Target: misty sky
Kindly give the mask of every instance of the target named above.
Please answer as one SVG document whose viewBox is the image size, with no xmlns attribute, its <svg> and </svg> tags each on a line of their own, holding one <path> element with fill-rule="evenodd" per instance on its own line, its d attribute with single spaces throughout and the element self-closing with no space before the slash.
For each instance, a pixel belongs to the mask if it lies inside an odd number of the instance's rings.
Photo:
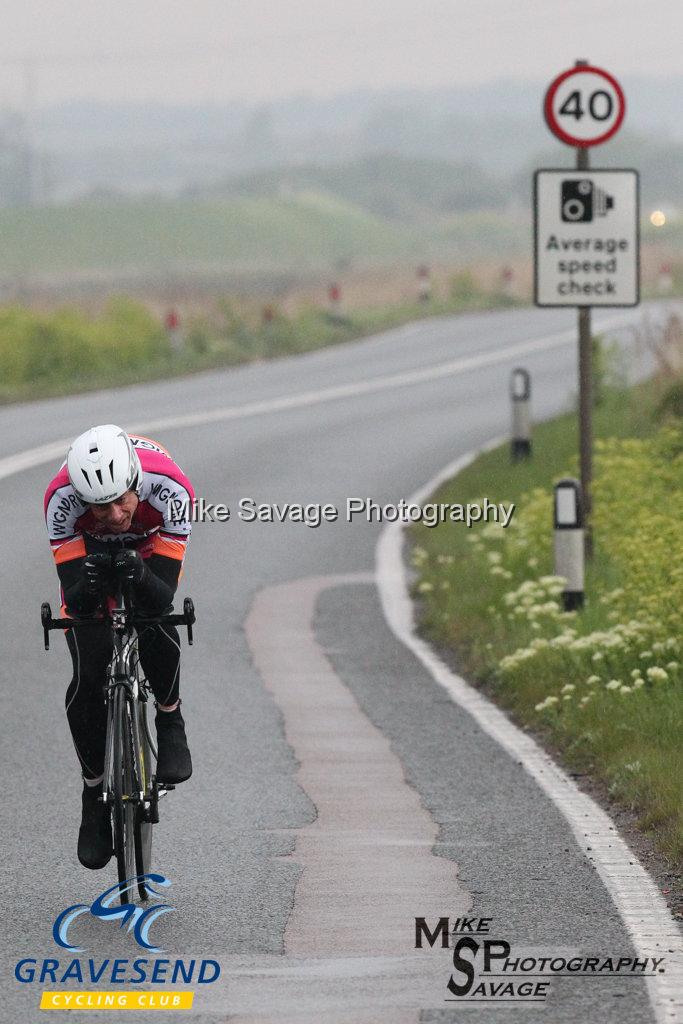
<svg viewBox="0 0 683 1024">
<path fill-rule="evenodd" d="M 232 99 L 269 99 L 301 93 L 322 96 L 364 87 L 380 89 L 403 85 L 425 87 L 481 82 L 502 76 L 545 80 L 584 57 L 618 75 L 673 75 L 683 73 L 683 0 L 450 0 L 207 0 L 67 0 L 61 3 L 38 0 L 5 0 L 0 69 L 0 105 L 22 103 L 28 85 L 38 106 L 71 98 L 183 102 L 222 101 Z M 27 76 L 21 58 L 34 58 L 34 73 Z"/>
</svg>

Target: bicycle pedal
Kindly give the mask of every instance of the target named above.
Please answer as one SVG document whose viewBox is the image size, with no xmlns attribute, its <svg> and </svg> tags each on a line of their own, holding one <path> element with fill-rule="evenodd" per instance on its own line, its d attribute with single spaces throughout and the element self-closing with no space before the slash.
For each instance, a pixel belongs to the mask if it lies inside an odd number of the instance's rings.
<svg viewBox="0 0 683 1024">
<path fill-rule="evenodd" d="M 158 808 L 158 804 L 154 803 L 145 808 L 144 809 L 142 817 L 146 823 L 155 824 L 159 822 Z"/>
</svg>

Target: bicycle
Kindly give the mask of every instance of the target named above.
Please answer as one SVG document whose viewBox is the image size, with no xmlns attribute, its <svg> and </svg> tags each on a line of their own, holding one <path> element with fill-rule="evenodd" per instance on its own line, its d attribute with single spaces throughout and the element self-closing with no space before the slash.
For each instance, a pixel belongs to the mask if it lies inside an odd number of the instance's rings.
<svg viewBox="0 0 683 1024">
<path fill-rule="evenodd" d="M 128 590 L 120 585 L 114 597 L 115 606 L 100 619 L 53 618 L 50 603 L 41 603 L 41 614 L 45 648 L 49 651 L 49 631 L 53 629 L 79 629 L 110 622 L 112 628 L 113 652 L 108 668 L 104 692 L 107 709 L 104 773 L 102 801 L 110 806 L 121 904 L 130 903 L 131 879 L 137 877 L 140 900 L 148 900 L 148 894 L 144 878 L 151 870 L 152 826 L 159 821 L 158 800 L 176 786 L 157 782 L 154 772 L 157 750 L 147 719 L 147 703 L 152 695 L 148 682 L 141 673 L 138 651 L 138 628 L 159 624 L 187 626 L 188 644 L 193 645 L 194 605 L 190 597 L 184 599 L 182 614 L 166 614 L 152 617 L 136 615 Z"/>
</svg>

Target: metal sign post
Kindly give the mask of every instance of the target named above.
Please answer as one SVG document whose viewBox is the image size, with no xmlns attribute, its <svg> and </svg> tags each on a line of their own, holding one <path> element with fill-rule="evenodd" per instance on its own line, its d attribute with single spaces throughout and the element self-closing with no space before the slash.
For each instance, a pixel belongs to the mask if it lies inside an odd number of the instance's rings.
<svg viewBox="0 0 683 1024">
<path fill-rule="evenodd" d="M 637 177 L 634 172 L 590 171 L 589 147 L 603 143 L 617 132 L 625 116 L 625 98 L 619 83 L 608 73 L 581 60 L 551 82 L 544 99 L 544 115 L 549 128 L 561 141 L 576 148 L 576 171 L 585 174 L 585 179 L 566 171 L 537 171 L 535 197 L 536 304 L 544 306 L 571 305 L 578 307 L 579 417 L 579 456 L 585 530 L 585 556 L 592 555 L 591 515 L 593 383 L 591 305 L 611 306 L 634 305 L 638 303 L 638 241 L 627 223 L 637 216 Z M 602 187 L 609 173 L 612 192 Z M 554 231 L 548 226 L 554 218 L 558 225 Z"/>
<path fill-rule="evenodd" d="M 579 374 L 579 453 L 580 475 L 584 523 L 584 550 L 586 559 L 591 560 L 593 553 L 592 516 L 592 480 L 593 428 L 592 421 L 593 399 L 593 374 L 591 306 L 579 306 L 578 311 Z M 576 166 L 579 171 L 588 170 L 590 162 L 588 147 L 576 147 Z"/>
</svg>

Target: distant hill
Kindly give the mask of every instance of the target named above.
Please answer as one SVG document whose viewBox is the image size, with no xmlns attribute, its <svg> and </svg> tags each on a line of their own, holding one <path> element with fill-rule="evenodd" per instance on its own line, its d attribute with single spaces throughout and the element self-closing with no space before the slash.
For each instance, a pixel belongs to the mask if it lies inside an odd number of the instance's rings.
<svg viewBox="0 0 683 1024">
<path fill-rule="evenodd" d="M 595 167 L 634 168 L 639 171 L 641 188 L 641 204 L 644 210 L 660 207 L 683 210 L 683 140 L 661 140 L 656 137 L 639 135 L 625 130 L 613 140 L 591 151 L 591 165 Z M 538 167 L 575 167 L 575 153 L 570 147 L 563 147 L 559 150 L 550 148 L 535 154 L 515 176 L 512 191 L 522 203 L 530 203 L 530 181 L 534 169 Z"/>
<path fill-rule="evenodd" d="M 187 195 L 234 197 L 242 196 L 291 197 L 313 191 L 348 201 L 377 216 L 400 223 L 421 225 L 424 229 L 436 225 L 444 218 L 470 211 L 503 211 L 516 208 L 530 209 L 533 171 L 539 167 L 575 167 L 576 155 L 570 147 L 554 147 L 529 155 L 523 168 L 515 173 L 497 177 L 474 165 L 453 163 L 445 160 L 408 157 L 387 153 L 329 166 L 312 164 L 299 167 L 280 167 L 227 178 L 219 184 L 189 189 Z M 620 136 L 591 153 L 592 166 L 637 168 L 640 172 L 642 205 L 644 210 L 660 207 L 683 210 L 683 142 L 662 141 L 625 132 Z"/>
<path fill-rule="evenodd" d="M 332 166 L 308 165 L 297 167 L 282 167 L 230 178 L 209 188 L 195 190 L 198 194 L 230 196 L 294 196 L 312 191 L 325 193 L 355 204 L 380 217 L 398 221 L 430 223 L 434 220 L 458 212 L 482 209 L 501 209 L 510 203 L 509 190 L 497 179 L 472 165 L 456 165 L 443 160 L 408 158 L 395 154 L 380 154 Z"/>
<path fill-rule="evenodd" d="M 91 274 L 124 269 L 144 275 L 153 270 L 212 272 L 226 267 L 263 272 L 284 267 L 296 267 L 303 271 L 344 258 L 388 258 L 422 251 L 418 235 L 347 203 L 327 196 L 308 194 L 289 199 L 244 197 L 227 200 L 145 200 L 81 203 L 66 206 L 0 211 L 0 233 L 4 241 L 0 251 L 0 275 L 63 275 L 77 273 Z"/>
<path fill-rule="evenodd" d="M 179 276 L 223 280 L 226 290 L 238 280 L 328 275 L 353 265 L 411 263 L 439 259 L 470 261 L 477 258 L 529 253 L 529 227 L 527 218 L 472 211 L 412 225 L 381 217 L 353 203 L 321 192 L 308 191 L 292 196 L 234 196 L 230 198 L 103 200 L 59 206 L 0 210 L 0 282 L 79 280 L 98 283 L 124 274 L 134 281 L 171 279 Z"/>
<path fill-rule="evenodd" d="M 392 152 L 411 160 L 429 160 L 481 167 L 492 178 L 508 177 L 526 167 L 532 154 L 551 148 L 560 160 L 570 151 L 551 138 L 540 114 L 545 83 L 503 80 L 475 86 L 425 90 L 414 89 L 360 90 L 325 99 L 297 96 L 267 104 L 243 103 L 188 105 L 73 102 L 36 111 L 28 135 L 20 125 L 5 131 L 0 111 L 0 197 L 26 196 L 25 182 L 30 179 L 35 198 L 67 202 L 94 189 L 120 190 L 125 193 L 154 192 L 170 196 L 191 185 L 210 186 L 230 176 L 283 167 L 340 165 Z M 683 78 L 628 78 L 623 79 L 627 100 L 626 130 L 665 143 L 683 142 L 683 119 L 679 116 Z M 34 153 L 27 171 L 27 151 Z M 12 187 L 12 174 L 22 187 Z"/>
</svg>

